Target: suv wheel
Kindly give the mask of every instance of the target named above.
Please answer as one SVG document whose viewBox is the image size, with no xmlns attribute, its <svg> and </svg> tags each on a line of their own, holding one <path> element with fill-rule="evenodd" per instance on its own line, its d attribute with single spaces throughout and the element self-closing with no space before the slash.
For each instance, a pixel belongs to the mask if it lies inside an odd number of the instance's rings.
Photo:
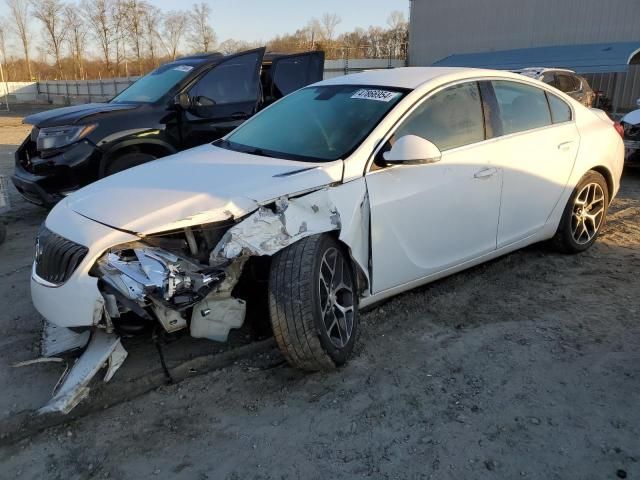
<svg viewBox="0 0 640 480">
<path fill-rule="evenodd" d="M 327 370 L 345 363 L 352 352 L 358 333 L 357 291 L 352 263 L 339 242 L 332 235 L 322 234 L 306 238 L 278 252 L 272 260 L 269 284 L 269 307 L 274 336 L 281 351 L 291 366 L 310 371 Z"/>
<path fill-rule="evenodd" d="M 108 176 L 148 162 L 156 159 L 156 157 L 150 154 L 139 152 L 130 152 L 111 160 L 106 169 L 105 176 Z"/>
</svg>

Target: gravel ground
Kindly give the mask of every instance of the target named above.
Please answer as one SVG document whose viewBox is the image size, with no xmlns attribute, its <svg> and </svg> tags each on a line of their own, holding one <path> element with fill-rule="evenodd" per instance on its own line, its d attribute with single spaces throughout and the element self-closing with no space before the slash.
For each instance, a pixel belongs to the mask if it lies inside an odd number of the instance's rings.
<svg viewBox="0 0 640 480">
<path fill-rule="evenodd" d="M 400 296 L 362 315 L 362 335 L 357 353 L 348 365 L 332 373 L 304 375 L 283 364 L 277 352 L 245 359 L 232 366 L 168 386 L 0 449 L 0 478 L 45 478 L 306 479 L 345 478 L 450 479 L 473 478 L 605 479 L 640 478 L 640 323 L 640 174 L 628 171 L 599 242 L 582 255 L 564 256 L 537 245 Z M 44 216 L 41 211 L 16 199 L 14 212 L 8 217 L 11 240 L 0 248 L 0 295 L 4 315 L 19 316 L 0 344 L 0 368 L 18 350 L 30 348 L 38 319 L 28 299 L 27 282 L 33 232 Z M 0 121 L 0 174 L 10 171 L 9 151 L 25 134 L 24 127 L 11 127 L 8 119 Z M 6 392 L 29 393 L 28 385 L 3 384 Z"/>
</svg>

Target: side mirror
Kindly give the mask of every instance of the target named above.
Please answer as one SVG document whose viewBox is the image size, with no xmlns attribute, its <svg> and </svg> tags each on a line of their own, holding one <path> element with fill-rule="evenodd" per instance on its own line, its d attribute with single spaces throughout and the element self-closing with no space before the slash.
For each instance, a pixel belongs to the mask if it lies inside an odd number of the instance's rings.
<svg viewBox="0 0 640 480">
<path fill-rule="evenodd" d="M 188 110 L 192 107 L 192 103 L 191 99 L 187 93 L 180 93 L 174 97 L 174 105 L 178 106 L 182 109 L 184 110 Z"/>
<path fill-rule="evenodd" d="M 636 105 L 637 105 L 639 109 L 640 107 L 640 99 L 639 97 L 636 101 Z"/>
<path fill-rule="evenodd" d="M 197 96 L 193 101 L 194 106 L 197 107 L 211 107 L 216 105 L 216 104 L 215 100 L 205 96 Z"/>
<path fill-rule="evenodd" d="M 441 158 L 441 153 L 437 146 L 431 142 L 421 137 L 414 135 L 406 135 L 396 140 L 391 149 L 383 154 L 383 158 L 387 164 L 426 164 L 438 162 Z"/>
</svg>

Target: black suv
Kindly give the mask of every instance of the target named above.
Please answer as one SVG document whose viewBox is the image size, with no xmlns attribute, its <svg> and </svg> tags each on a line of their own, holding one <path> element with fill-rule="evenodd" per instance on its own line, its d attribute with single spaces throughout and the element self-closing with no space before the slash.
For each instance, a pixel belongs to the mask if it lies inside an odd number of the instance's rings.
<svg viewBox="0 0 640 480">
<path fill-rule="evenodd" d="M 107 103 L 93 103 L 50 110 L 26 117 L 23 122 L 34 126 L 31 133 L 17 150 L 15 156 L 15 173 L 11 180 L 19 191 L 28 201 L 50 207 L 69 193 L 98 179 L 143 163 L 218 139 L 264 107 L 293 91 L 322 79 L 324 66 L 324 53 L 318 51 L 292 55 L 265 54 L 265 47 L 228 56 L 219 53 L 186 57 L 164 65 L 138 80 Z"/>
</svg>

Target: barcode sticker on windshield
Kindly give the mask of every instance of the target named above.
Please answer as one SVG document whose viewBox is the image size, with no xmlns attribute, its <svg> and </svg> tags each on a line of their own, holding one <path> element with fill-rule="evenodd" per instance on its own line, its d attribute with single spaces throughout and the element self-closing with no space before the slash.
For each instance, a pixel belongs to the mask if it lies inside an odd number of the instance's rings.
<svg viewBox="0 0 640 480">
<path fill-rule="evenodd" d="M 178 66 L 173 68 L 173 70 L 184 72 L 188 72 L 192 70 L 193 68 L 193 66 L 185 65 L 180 65 Z"/>
<path fill-rule="evenodd" d="M 351 96 L 352 99 L 361 99 L 372 100 L 376 101 L 389 102 L 400 94 L 397 92 L 388 91 L 373 89 L 361 89 Z"/>
</svg>

